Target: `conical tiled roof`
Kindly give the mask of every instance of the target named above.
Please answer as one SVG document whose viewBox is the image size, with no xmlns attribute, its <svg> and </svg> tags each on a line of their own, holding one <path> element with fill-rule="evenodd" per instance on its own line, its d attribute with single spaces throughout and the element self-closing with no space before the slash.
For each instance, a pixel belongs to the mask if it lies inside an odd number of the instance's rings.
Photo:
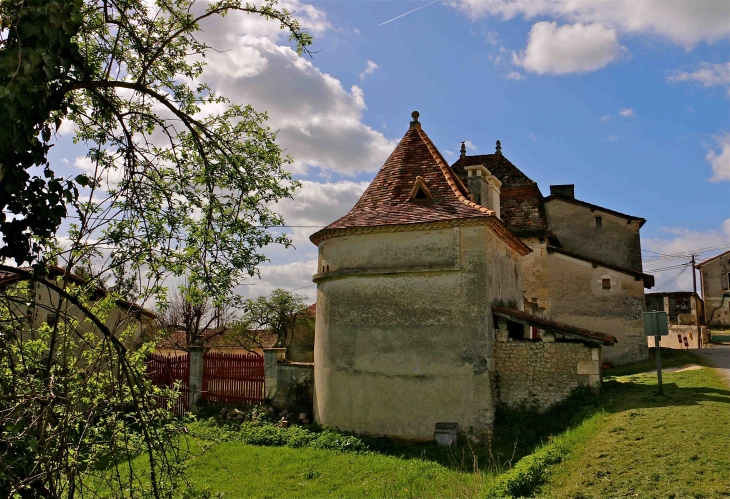
<svg viewBox="0 0 730 499">
<path fill-rule="evenodd" d="M 359 200 L 349 213 L 311 236 L 310 240 L 316 244 L 334 232 L 341 233 L 342 229 L 376 227 L 470 219 L 483 219 L 490 225 L 498 225 L 494 229 L 502 238 L 513 239 L 511 245 L 524 246 L 504 228 L 492 211 L 469 200 L 467 190 L 418 123 L 415 121 Z M 414 188 L 421 182 L 426 188 L 431 199 L 411 199 Z"/>
</svg>

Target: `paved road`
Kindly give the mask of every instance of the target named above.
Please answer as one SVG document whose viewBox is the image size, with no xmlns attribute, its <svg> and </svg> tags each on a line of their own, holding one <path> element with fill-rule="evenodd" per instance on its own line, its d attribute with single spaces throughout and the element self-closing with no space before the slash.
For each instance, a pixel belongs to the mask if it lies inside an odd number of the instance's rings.
<svg viewBox="0 0 730 499">
<path fill-rule="evenodd" d="M 699 349 L 694 349 L 690 350 L 692 353 L 702 357 L 718 369 L 718 370 L 725 378 L 728 384 L 730 385 L 730 345 L 713 345 L 709 348 Z"/>
</svg>

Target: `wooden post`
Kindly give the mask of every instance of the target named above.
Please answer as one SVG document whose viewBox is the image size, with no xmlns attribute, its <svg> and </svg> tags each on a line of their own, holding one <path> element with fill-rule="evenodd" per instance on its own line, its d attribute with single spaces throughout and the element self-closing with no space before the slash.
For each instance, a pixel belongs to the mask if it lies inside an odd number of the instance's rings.
<svg viewBox="0 0 730 499">
<path fill-rule="evenodd" d="M 204 360 L 204 347 L 200 346 L 190 346 L 188 354 L 189 356 L 189 408 L 192 413 L 196 415 L 199 410 L 198 404 L 202 398 L 203 382 Z"/>
</svg>

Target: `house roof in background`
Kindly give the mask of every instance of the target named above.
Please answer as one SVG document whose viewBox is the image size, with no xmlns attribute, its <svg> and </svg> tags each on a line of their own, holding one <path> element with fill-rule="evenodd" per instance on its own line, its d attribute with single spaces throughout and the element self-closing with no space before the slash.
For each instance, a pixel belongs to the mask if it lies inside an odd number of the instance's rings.
<svg viewBox="0 0 730 499">
<path fill-rule="evenodd" d="M 544 205 L 543 197 L 537 184 L 528 177 L 506 158 L 502 153 L 481 155 L 467 156 L 460 157 L 452 166 L 453 172 L 464 182 L 468 182 L 468 175 L 465 168 L 469 166 L 483 165 L 498 179 L 502 182 L 500 197 L 500 213 L 502 221 L 509 230 L 519 237 L 532 237 L 549 235 L 550 231 Z"/>
<path fill-rule="evenodd" d="M 699 268 L 718 259 L 724 257 L 722 256 L 730 255 L 730 250 L 729 250 L 722 253 L 706 260 L 698 264 L 696 264 L 696 268 Z"/>
</svg>

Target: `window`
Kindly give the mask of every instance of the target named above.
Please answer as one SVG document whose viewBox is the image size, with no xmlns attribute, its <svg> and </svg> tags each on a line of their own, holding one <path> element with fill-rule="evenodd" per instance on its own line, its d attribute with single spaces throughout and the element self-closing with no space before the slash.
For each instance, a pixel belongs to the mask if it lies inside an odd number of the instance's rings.
<svg viewBox="0 0 730 499">
<path fill-rule="evenodd" d="M 56 314 L 52 313 L 48 313 L 47 316 L 46 321 L 49 326 L 53 326 L 56 324 L 57 318 Z"/>
<path fill-rule="evenodd" d="M 610 278 L 602 278 L 602 289 L 606 290 L 610 290 L 611 288 L 611 282 Z"/>
<path fill-rule="evenodd" d="M 420 200 L 425 200 L 429 199 L 429 197 L 422 188 L 419 188 L 413 197 L 413 199 Z"/>
<path fill-rule="evenodd" d="M 689 296 L 673 296 L 669 298 L 669 309 L 670 307 L 669 316 L 675 316 L 679 314 L 687 314 L 691 313 L 691 304 Z"/>
<path fill-rule="evenodd" d="M 730 273 L 724 273 L 722 274 L 721 275 L 721 284 L 722 290 L 729 290 L 730 288 Z"/>
<path fill-rule="evenodd" d="M 601 216 L 597 216 L 596 215 L 595 220 L 596 229 L 601 229 L 602 227 L 602 218 Z"/>
</svg>

